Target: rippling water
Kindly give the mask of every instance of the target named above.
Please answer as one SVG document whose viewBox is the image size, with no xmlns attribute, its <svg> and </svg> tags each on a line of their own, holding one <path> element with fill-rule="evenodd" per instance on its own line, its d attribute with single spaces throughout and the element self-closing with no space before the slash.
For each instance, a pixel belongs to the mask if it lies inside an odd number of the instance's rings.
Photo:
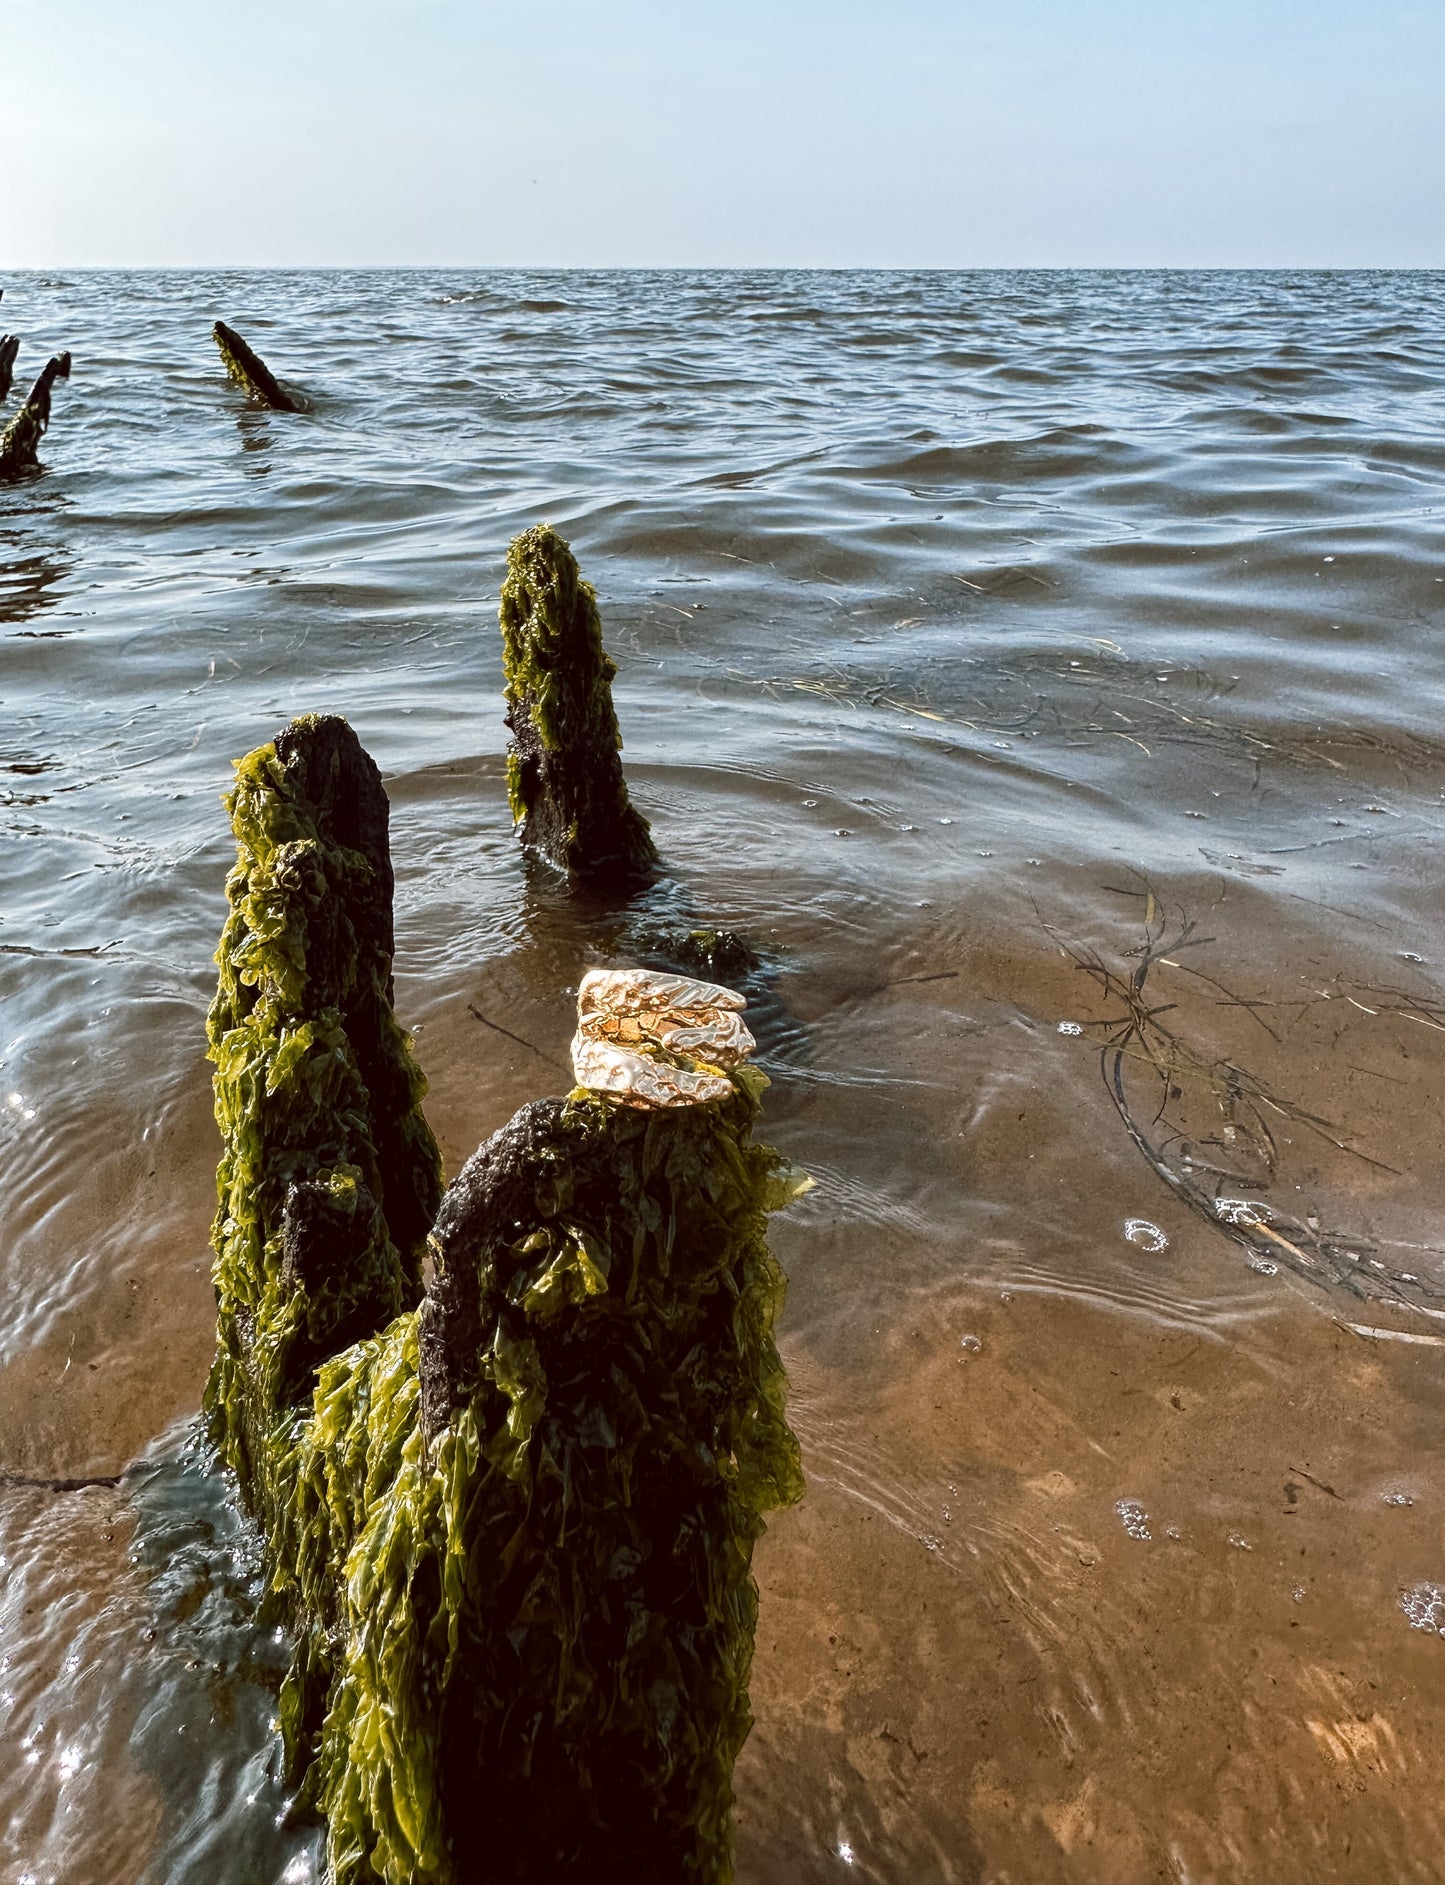
<svg viewBox="0 0 1445 1885">
<path fill-rule="evenodd" d="M 1445 1338 L 1439 1127 L 1445 1084 L 1441 914 L 1445 275 L 371 273 L 25 275 L 3 283 L 23 383 L 57 347 L 74 350 L 36 480 L 0 492 L 0 1149 L 0 1673 L 6 1881 L 300 1882 L 314 1876 L 315 1836 L 285 1825 L 268 1727 L 284 1647 L 253 1627 L 253 1548 L 189 1436 L 213 1340 L 206 1239 L 216 1148 L 201 1034 L 231 844 L 218 802 L 232 760 L 302 709 L 344 711 L 388 775 L 398 882 L 398 1005 L 417 1038 L 450 1171 L 522 1101 L 555 1087 L 595 923 L 523 878 L 505 806 L 496 597 L 509 537 L 544 518 L 569 537 L 602 602 L 632 785 L 673 873 L 650 897 L 742 927 L 771 952 L 777 997 L 763 1024 L 771 1136 L 820 1180 L 776 1236 L 793 1281 L 784 1337 L 811 1491 L 763 1541 L 755 1730 L 738 1771 L 743 1885 L 823 1881 L 1435 1880 L 1445 1828 L 1445 1550 L 1438 1459 Z M 222 378 L 208 328 L 220 315 L 315 404 L 304 417 L 250 411 Z"/>
</svg>

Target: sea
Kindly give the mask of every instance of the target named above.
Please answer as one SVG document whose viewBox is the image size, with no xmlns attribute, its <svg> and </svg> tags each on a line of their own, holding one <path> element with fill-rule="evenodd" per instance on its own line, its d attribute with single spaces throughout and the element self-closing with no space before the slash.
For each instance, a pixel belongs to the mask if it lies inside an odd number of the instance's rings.
<svg viewBox="0 0 1445 1885">
<path fill-rule="evenodd" d="M 321 1876 L 318 1834 L 289 1813 L 272 1722 L 287 1640 L 257 1616 L 258 1548 L 197 1424 L 215 1333 L 207 1241 L 218 1150 L 203 1032 L 233 844 L 222 803 L 233 763 L 302 711 L 345 714 L 387 779 L 397 884 L 396 1006 L 414 1036 L 449 1174 L 522 1103 L 564 1088 L 577 982 L 600 948 L 597 917 L 522 859 L 507 807 L 498 594 L 512 537 L 546 520 L 568 539 L 600 603 L 629 782 L 665 863 L 632 914 L 735 928 L 761 953 L 765 1136 L 816 1181 L 771 1233 L 791 1284 L 780 1332 L 809 1491 L 759 1542 L 753 1732 L 736 1769 L 739 1885 L 1185 1885 L 1436 1881 L 1445 1844 L 1445 1175 L 1445 273 L 1284 272 L 544 272 L 454 270 L 6 274 L 0 324 L 22 340 L 8 417 L 48 355 L 71 350 L 36 475 L 0 490 L 0 1834 L 6 1885 L 302 1885 Z M 226 379 L 209 330 L 234 325 L 310 410 L 258 411 Z"/>
</svg>

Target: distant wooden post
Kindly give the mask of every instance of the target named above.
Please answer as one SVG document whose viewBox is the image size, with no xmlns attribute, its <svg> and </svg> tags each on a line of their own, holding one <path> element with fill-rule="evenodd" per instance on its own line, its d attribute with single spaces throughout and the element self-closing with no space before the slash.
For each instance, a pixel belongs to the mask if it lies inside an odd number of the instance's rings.
<svg viewBox="0 0 1445 1885">
<path fill-rule="evenodd" d="M 0 436 L 0 482 L 12 480 L 38 467 L 38 448 L 50 421 L 52 388 L 56 379 L 69 378 L 71 370 L 71 354 L 67 351 L 52 358 L 41 371 L 25 403 Z"/>
<path fill-rule="evenodd" d="M 256 402 L 274 410 L 298 413 L 307 410 L 305 402 L 283 388 L 267 366 L 236 331 L 219 320 L 214 325 L 213 334 L 228 374 Z"/>
</svg>

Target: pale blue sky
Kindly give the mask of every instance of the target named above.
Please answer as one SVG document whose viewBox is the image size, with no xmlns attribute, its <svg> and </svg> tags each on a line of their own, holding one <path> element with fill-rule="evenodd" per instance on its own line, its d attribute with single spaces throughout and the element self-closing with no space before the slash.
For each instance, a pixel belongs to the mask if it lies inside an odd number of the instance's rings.
<svg viewBox="0 0 1445 1885">
<path fill-rule="evenodd" d="M 953 0 L 609 0 L 516 0 L 259 0 L 223 7 L 191 0 L 0 0 L 0 266 L 440 263 L 553 265 L 1094 266 L 1445 266 L 1445 5 L 1439 0 Z"/>
</svg>

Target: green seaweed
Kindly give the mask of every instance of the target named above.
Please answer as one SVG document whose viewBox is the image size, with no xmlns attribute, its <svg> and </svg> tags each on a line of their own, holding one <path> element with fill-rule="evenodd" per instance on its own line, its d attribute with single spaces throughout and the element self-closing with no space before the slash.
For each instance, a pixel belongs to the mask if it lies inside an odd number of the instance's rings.
<svg viewBox="0 0 1445 1885">
<path fill-rule="evenodd" d="M 283 387 L 270 370 L 239 333 L 218 319 L 213 328 L 213 336 L 229 377 L 240 386 L 253 401 L 270 409 L 295 413 L 307 411 L 306 403 Z"/>
<path fill-rule="evenodd" d="M 278 1714 L 298 1806 L 324 1816 L 334 1885 L 525 1885 L 625 1877 L 631 1885 L 726 1885 L 732 1874 L 732 1768 L 750 1724 L 747 1692 L 758 1606 L 750 1559 L 766 1513 L 799 1497 L 803 1482 L 773 1330 L 786 1285 L 766 1238 L 766 1219 L 802 1187 L 781 1158 L 752 1139 L 767 1079 L 746 1065 L 730 1075 L 730 1097 L 710 1105 L 645 1112 L 585 1091 L 528 1105 L 479 1149 L 440 1200 L 437 1152 L 419 1108 L 424 1085 L 390 1009 L 391 891 L 385 792 L 345 722 L 309 716 L 242 761 L 227 805 L 238 844 L 208 1032 L 223 1145 L 214 1229 L 219 1349 L 205 1400 L 212 1433 L 264 1532 L 267 1604 L 297 1639 Z"/>
<path fill-rule="evenodd" d="M 339 1885 L 628 1878 L 637 1885 L 722 1885 L 731 1878 L 731 1769 L 750 1724 L 747 1689 L 758 1603 L 749 1565 L 765 1512 L 797 1499 L 803 1484 L 773 1332 L 785 1282 L 766 1242 L 765 1219 L 799 1188 L 775 1152 L 750 1142 L 766 1078 L 744 1067 L 721 1105 L 644 1113 L 586 1093 L 530 1106 L 481 1149 L 446 1195 L 431 1246 L 435 1272 L 424 1306 L 322 1368 L 311 1417 L 287 1435 L 285 1525 L 277 1534 L 272 1590 L 300 1623 L 302 1640 L 280 1711 L 294 1770 L 328 1823 L 330 1868 Z"/>
<path fill-rule="evenodd" d="M 647 823 L 630 803 L 620 758 L 621 740 L 610 691 L 617 667 L 603 648 L 595 590 L 583 580 L 568 544 L 548 525 L 540 525 L 520 534 L 510 546 L 500 609 L 508 725 L 513 735 L 507 774 L 510 806 L 524 845 L 575 880 L 608 881 L 622 887 L 649 879 L 658 859 Z"/>
<path fill-rule="evenodd" d="M 0 436 L 0 482 L 12 480 L 38 468 L 38 448 L 50 421 L 52 387 L 57 378 L 69 378 L 71 370 L 71 354 L 64 352 L 49 360 L 37 378 L 25 403 Z"/>
<path fill-rule="evenodd" d="M 221 976 L 206 1024 L 222 1146 L 212 1235 L 219 1349 L 205 1399 L 212 1430 L 254 1510 L 269 1523 L 284 1495 L 275 1483 L 273 1428 L 310 1395 L 317 1364 L 360 1336 L 372 1334 L 419 1297 L 423 1243 L 441 1193 L 440 1157 L 420 1107 L 425 1084 L 391 1009 L 392 915 L 385 795 L 374 767 L 342 720 L 309 715 L 237 764 L 235 787 L 225 800 L 239 847 L 227 885 L 229 913 L 216 958 Z"/>
</svg>

